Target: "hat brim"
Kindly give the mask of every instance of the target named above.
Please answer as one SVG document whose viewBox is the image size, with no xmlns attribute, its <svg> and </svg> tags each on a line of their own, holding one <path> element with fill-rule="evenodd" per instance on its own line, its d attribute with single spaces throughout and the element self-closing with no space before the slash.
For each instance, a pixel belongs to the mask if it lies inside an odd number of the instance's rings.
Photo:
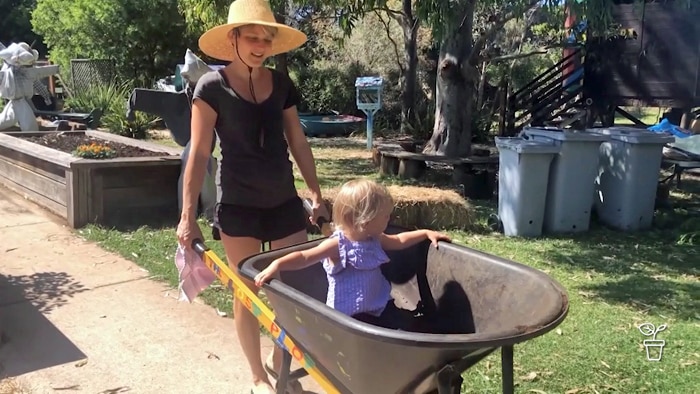
<svg viewBox="0 0 700 394">
<path fill-rule="evenodd" d="M 228 37 L 228 32 L 237 27 L 245 25 L 254 24 L 268 26 L 277 28 L 277 33 L 272 41 L 272 45 L 269 56 L 273 56 L 282 53 L 288 52 L 301 46 L 307 41 L 307 36 L 303 32 L 284 24 L 261 21 L 247 21 L 244 23 L 231 23 L 217 26 L 208 30 L 200 36 L 198 43 L 201 51 L 212 58 L 228 61 L 232 61 L 236 56 Z"/>
</svg>

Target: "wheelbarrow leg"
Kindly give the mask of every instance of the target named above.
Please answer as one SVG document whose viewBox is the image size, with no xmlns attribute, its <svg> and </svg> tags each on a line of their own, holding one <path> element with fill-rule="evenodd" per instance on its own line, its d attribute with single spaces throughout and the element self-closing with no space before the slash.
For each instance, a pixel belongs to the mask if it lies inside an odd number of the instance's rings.
<svg viewBox="0 0 700 394">
<path fill-rule="evenodd" d="M 438 394 L 460 394 L 463 380 L 461 377 L 461 373 L 460 368 L 454 365 L 448 364 L 439 371 L 437 376 L 438 384 Z"/>
<path fill-rule="evenodd" d="M 283 350 L 283 356 L 281 368 L 276 384 L 276 390 L 277 394 L 286 394 L 288 384 L 290 380 L 290 372 L 292 357 L 290 353 Z"/>
<path fill-rule="evenodd" d="M 502 392 L 505 394 L 514 394 L 513 364 L 513 346 L 504 346 L 501 348 L 502 370 Z"/>
<path fill-rule="evenodd" d="M 443 366 L 437 373 L 438 391 L 439 394 L 460 394 L 463 381 L 461 374 L 468 369 L 475 365 L 495 350 L 495 348 L 483 352 L 479 355 L 472 357 L 463 358 Z"/>
</svg>

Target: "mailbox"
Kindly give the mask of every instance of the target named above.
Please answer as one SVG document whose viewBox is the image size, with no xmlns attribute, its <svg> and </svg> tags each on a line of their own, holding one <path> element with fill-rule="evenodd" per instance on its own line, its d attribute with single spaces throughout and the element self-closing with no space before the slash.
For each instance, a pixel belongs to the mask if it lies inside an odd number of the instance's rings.
<svg viewBox="0 0 700 394">
<path fill-rule="evenodd" d="M 367 148 L 372 149 L 372 142 L 373 122 L 374 114 L 381 108 L 382 102 L 381 98 L 383 87 L 383 78 L 376 76 L 366 76 L 364 77 L 358 77 L 355 82 L 356 92 L 356 102 L 357 108 L 363 111 L 367 116 L 367 125 L 366 129 L 367 135 Z"/>
</svg>

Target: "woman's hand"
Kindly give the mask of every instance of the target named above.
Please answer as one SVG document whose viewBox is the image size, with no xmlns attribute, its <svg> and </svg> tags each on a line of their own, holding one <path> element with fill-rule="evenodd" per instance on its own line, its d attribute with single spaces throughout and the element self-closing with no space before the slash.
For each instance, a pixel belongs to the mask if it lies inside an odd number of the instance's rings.
<svg viewBox="0 0 700 394">
<path fill-rule="evenodd" d="M 430 230 L 427 230 L 426 233 L 427 238 L 431 241 L 431 244 L 437 248 L 438 246 L 438 242 L 441 240 L 448 242 L 451 242 L 451 238 L 447 235 L 446 234 Z"/>
<path fill-rule="evenodd" d="M 271 278 L 279 271 L 279 263 L 275 260 L 266 268 L 255 276 L 254 281 L 256 286 L 260 287 Z"/>
<path fill-rule="evenodd" d="M 177 228 L 176 232 L 179 243 L 186 248 L 192 248 L 192 243 L 195 239 L 204 240 L 201 230 L 196 220 L 187 217 L 183 217 L 180 221 Z"/>
<path fill-rule="evenodd" d="M 326 206 L 321 197 L 311 198 L 311 204 L 312 210 L 311 215 L 309 218 L 312 224 L 318 225 L 318 219 L 322 217 L 326 219 L 326 222 L 330 222 L 331 218 Z"/>
</svg>

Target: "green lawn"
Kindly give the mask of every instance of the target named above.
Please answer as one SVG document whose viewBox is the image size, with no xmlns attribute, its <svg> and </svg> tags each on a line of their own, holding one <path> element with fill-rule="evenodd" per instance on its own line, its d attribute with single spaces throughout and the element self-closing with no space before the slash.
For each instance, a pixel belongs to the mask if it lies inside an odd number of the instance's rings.
<svg viewBox="0 0 700 394">
<path fill-rule="evenodd" d="M 485 218 L 495 210 L 495 203 L 472 202 L 480 218 L 470 232 L 449 231 L 456 242 L 534 267 L 549 274 L 567 289 L 570 300 L 570 314 L 557 330 L 515 347 L 516 391 L 522 393 L 565 393 L 572 394 L 613 392 L 628 393 L 693 393 L 700 376 L 700 260 L 700 180 L 686 180 L 686 191 L 672 191 L 674 209 L 659 213 L 653 230 L 636 233 L 625 233 L 608 230 L 594 223 L 589 233 L 531 240 L 508 238 L 490 231 Z M 159 230 L 143 228 L 128 234 L 90 226 L 79 231 L 83 236 L 134 261 L 175 288 L 178 275 L 173 262 L 175 239 L 174 229 Z M 349 145 L 339 145 L 335 142 L 314 140 L 314 151 L 318 161 L 318 171 L 324 187 L 332 187 L 356 175 L 376 176 L 374 168 L 368 163 L 369 152 L 362 148 L 362 141 Z M 500 354 L 494 354 L 465 373 L 464 393 L 500 393 Z M 656 338 L 666 340 L 662 360 L 658 362 L 647 361 L 642 341 L 646 339 L 636 327 L 643 322 L 668 325 Z M 219 286 L 213 286 L 203 293 L 204 301 L 230 314 L 232 297 Z M 220 256 L 224 256 L 220 245 L 210 241 L 210 245 Z"/>
<path fill-rule="evenodd" d="M 661 117 L 665 111 L 665 109 L 654 108 L 650 107 L 623 107 L 623 109 L 643 122 L 648 125 L 653 125 L 659 122 Z M 634 123 L 628 119 L 617 113 L 616 112 L 615 121 L 615 125 L 633 125 Z"/>
</svg>

